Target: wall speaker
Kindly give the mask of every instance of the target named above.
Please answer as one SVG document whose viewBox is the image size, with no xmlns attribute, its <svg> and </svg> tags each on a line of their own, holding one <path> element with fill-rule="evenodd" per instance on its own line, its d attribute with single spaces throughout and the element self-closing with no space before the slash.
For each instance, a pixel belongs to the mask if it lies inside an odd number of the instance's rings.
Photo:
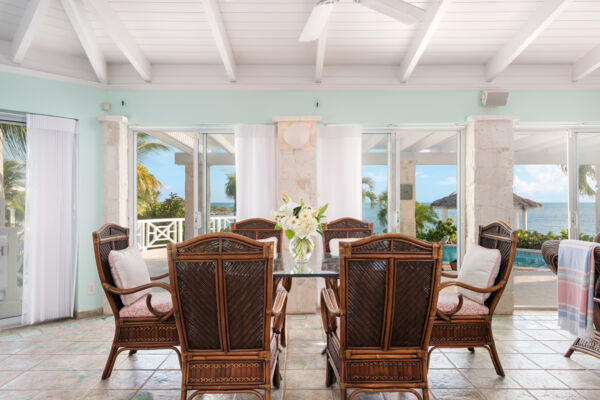
<svg viewBox="0 0 600 400">
<path fill-rule="evenodd" d="M 505 106 L 507 103 L 509 92 L 505 91 L 493 90 L 485 90 L 482 92 L 481 99 L 482 103 L 485 107 L 489 108 L 501 106 Z"/>
</svg>

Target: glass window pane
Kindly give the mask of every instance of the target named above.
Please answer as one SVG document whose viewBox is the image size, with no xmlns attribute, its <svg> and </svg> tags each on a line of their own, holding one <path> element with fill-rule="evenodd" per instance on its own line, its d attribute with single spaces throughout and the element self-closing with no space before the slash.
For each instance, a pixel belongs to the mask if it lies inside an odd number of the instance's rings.
<svg viewBox="0 0 600 400">
<path fill-rule="evenodd" d="M 225 134 L 209 134 L 207 138 L 208 150 L 208 155 L 207 164 L 209 172 L 207 176 L 208 180 L 209 218 L 210 232 L 230 231 L 230 224 L 235 221 L 236 209 L 236 186 L 235 163 L 235 145 L 233 132 Z"/>
<path fill-rule="evenodd" d="M 362 220 L 369 222 L 373 222 L 375 234 L 383 233 L 388 231 L 388 141 L 389 134 L 385 133 L 364 133 L 362 139 Z"/>
<path fill-rule="evenodd" d="M 589 241 L 591 241 L 596 234 L 600 232 L 600 191 L 598 190 L 600 178 L 600 132 L 593 133 L 578 133 L 577 137 L 578 141 L 578 189 L 579 239 Z"/>
</svg>

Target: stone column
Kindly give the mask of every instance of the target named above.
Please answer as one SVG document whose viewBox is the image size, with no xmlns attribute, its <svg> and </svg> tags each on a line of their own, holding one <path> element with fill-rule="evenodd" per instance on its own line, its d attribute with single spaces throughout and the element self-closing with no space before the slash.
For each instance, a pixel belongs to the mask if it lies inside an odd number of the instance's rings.
<svg viewBox="0 0 600 400">
<path fill-rule="evenodd" d="M 415 181 L 416 161 L 400 161 L 400 233 L 412 236 L 416 236 L 416 221 L 415 214 L 416 204 Z"/>
<path fill-rule="evenodd" d="M 478 234 L 478 227 L 499 220 L 513 227 L 513 196 L 514 132 L 513 125 L 517 118 L 509 116 L 470 116 L 468 120 L 466 135 L 465 158 L 465 212 L 467 248 L 471 244 L 476 242 Z M 511 314 L 514 309 L 514 285 L 511 277 L 496 311 L 501 314 Z"/>
<path fill-rule="evenodd" d="M 277 123 L 276 166 L 276 186 L 278 202 L 277 206 L 281 206 L 281 193 L 285 193 L 298 203 L 302 198 L 305 203 L 317 206 L 316 136 L 317 124 L 322 118 L 319 117 L 274 117 L 273 121 Z M 317 311 L 318 299 L 318 280 L 310 278 L 304 279 L 294 279 L 287 306 L 287 313 L 313 313 Z M 300 124 L 305 126 L 310 134 L 303 148 L 294 149 L 285 139 L 285 131 L 294 124 Z M 288 252 L 289 241 L 284 237 L 283 249 Z M 321 238 L 315 238 L 315 246 L 320 246 Z"/>
<path fill-rule="evenodd" d="M 125 116 L 113 116 L 103 115 L 98 117 L 98 121 L 102 123 L 103 147 L 102 152 L 104 201 L 103 205 L 104 217 L 104 222 L 110 222 L 125 226 L 129 225 L 129 150 L 129 145 L 127 124 L 128 120 Z M 132 227 L 132 234 L 136 231 Z"/>
<path fill-rule="evenodd" d="M 130 203 L 129 198 L 129 145 L 127 124 L 128 120 L 125 116 L 114 116 L 102 115 L 97 118 L 102 124 L 103 145 L 102 150 L 103 178 L 103 221 L 114 223 L 127 227 L 129 226 Z M 112 314 L 111 308 L 103 295 L 103 314 Z M 130 236 L 136 233 L 135 227 L 130 227 Z"/>
<path fill-rule="evenodd" d="M 194 176 L 193 155 L 185 153 L 175 153 L 175 165 L 185 165 L 185 208 L 184 219 L 185 234 L 184 241 L 194 237 L 194 187 Z M 203 188 L 202 181 L 202 155 L 200 153 L 198 171 L 198 199 L 199 211 L 202 212 L 202 192 Z M 210 188 L 209 174 L 207 174 L 207 188 Z M 208 210 L 210 213 L 210 206 Z"/>
<path fill-rule="evenodd" d="M 596 187 L 595 188 L 595 213 L 596 217 L 595 226 L 596 230 L 595 234 L 600 233 L 600 164 L 599 166 L 598 164 L 594 166 L 595 172 Z"/>
</svg>

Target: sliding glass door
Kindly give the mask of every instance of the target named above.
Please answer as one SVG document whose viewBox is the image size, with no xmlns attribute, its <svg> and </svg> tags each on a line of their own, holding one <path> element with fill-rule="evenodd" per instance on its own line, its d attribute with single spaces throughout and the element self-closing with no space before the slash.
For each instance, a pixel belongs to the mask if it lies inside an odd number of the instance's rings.
<svg viewBox="0 0 600 400">
<path fill-rule="evenodd" d="M 362 158 L 363 220 L 374 223 L 374 233 L 397 232 L 431 241 L 442 241 L 446 243 L 445 252 L 445 261 L 451 261 L 457 258 L 457 252 L 459 221 L 457 212 L 459 172 L 457 167 L 458 147 L 460 132 L 453 129 L 405 129 L 392 131 L 368 131 L 363 134 L 362 149 Z"/>
<path fill-rule="evenodd" d="M 153 275 L 167 271 L 165 246 L 169 243 L 176 243 L 204 233 L 229 230 L 229 225 L 235 221 L 235 147 L 234 136 L 231 131 L 218 129 L 210 130 L 144 129 L 131 132 L 135 142 L 133 167 L 136 172 L 134 190 L 136 202 L 132 205 L 136 211 L 132 218 L 136 233 L 135 241 Z"/>
<path fill-rule="evenodd" d="M 577 159 L 578 163 L 577 168 L 577 207 L 578 215 L 577 222 L 579 239 L 589 241 L 593 240 L 594 236 L 600 231 L 600 132 L 582 132 L 577 134 Z"/>
</svg>

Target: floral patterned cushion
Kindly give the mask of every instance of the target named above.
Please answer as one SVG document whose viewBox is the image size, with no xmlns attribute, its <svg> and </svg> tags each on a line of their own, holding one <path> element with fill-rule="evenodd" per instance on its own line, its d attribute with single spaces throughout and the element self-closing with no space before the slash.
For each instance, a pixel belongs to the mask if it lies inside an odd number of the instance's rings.
<svg viewBox="0 0 600 400">
<path fill-rule="evenodd" d="M 482 304 L 480 304 L 468 298 L 463 296 L 463 304 L 461 308 L 455 315 L 484 315 L 489 314 L 489 308 Z M 437 306 L 438 310 L 445 312 L 449 312 L 455 308 L 458 303 L 458 293 L 454 292 L 441 291 L 439 294 Z"/>
<path fill-rule="evenodd" d="M 121 318 L 146 317 L 157 317 L 151 313 L 146 304 L 146 296 L 143 296 L 132 304 L 121 309 L 119 313 Z M 167 312 L 171 310 L 172 306 L 172 302 L 171 293 L 164 291 L 152 293 L 152 298 L 151 300 L 152 306 L 156 311 L 163 312 Z"/>
</svg>

